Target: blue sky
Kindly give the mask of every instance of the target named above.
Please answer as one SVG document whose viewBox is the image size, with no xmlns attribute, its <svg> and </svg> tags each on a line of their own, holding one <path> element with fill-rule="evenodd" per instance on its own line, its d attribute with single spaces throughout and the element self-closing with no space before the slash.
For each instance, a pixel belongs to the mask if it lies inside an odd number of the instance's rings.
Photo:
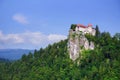
<svg viewBox="0 0 120 80">
<path fill-rule="evenodd" d="M 1 36 L 0 43 L 0 48 L 21 48 L 32 49 L 37 48 L 44 47 L 50 43 L 53 43 L 66 38 L 68 34 L 68 30 L 69 30 L 71 24 L 76 23 L 80 23 L 86 25 L 90 23 L 95 27 L 95 25 L 98 25 L 101 31 L 109 31 L 113 36 L 116 32 L 120 32 L 120 0 L 0 0 L 0 38 Z"/>
</svg>

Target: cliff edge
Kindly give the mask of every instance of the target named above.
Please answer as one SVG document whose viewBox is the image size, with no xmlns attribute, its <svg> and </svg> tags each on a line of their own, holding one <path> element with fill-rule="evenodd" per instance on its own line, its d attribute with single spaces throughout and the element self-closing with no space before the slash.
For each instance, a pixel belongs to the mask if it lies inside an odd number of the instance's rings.
<svg viewBox="0 0 120 80">
<path fill-rule="evenodd" d="M 70 59 L 74 60 L 73 61 L 77 59 L 79 57 L 81 57 L 82 51 L 83 50 L 89 50 L 87 49 L 93 50 L 95 46 L 94 47 L 94 42 L 88 40 L 85 35 L 88 34 L 94 36 L 95 36 L 96 31 L 92 26 L 91 24 L 88 24 L 88 26 L 85 26 L 81 24 L 72 24 L 70 30 L 69 29 L 68 43 L 68 48 Z"/>
</svg>

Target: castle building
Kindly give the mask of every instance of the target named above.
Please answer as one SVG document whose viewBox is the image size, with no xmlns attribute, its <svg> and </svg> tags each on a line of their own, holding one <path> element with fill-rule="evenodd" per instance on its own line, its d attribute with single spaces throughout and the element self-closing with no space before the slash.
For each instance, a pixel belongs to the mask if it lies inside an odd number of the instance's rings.
<svg viewBox="0 0 120 80">
<path fill-rule="evenodd" d="M 95 35 L 96 30 L 93 28 L 92 29 L 92 24 L 88 24 L 88 26 L 85 26 L 81 24 L 77 24 L 76 27 L 75 31 L 80 31 L 84 33 L 84 34 L 88 33 L 93 35 L 94 37 Z"/>
</svg>

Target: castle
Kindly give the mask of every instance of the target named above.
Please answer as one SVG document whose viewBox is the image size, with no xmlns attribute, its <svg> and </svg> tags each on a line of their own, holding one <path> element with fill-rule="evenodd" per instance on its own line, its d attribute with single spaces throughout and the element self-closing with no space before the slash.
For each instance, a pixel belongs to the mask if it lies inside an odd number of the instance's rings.
<svg viewBox="0 0 120 80">
<path fill-rule="evenodd" d="M 88 24 L 88 26 L 85 26 L 81 24 L 77 24 L 76 27 L 75 31 L 82 31 L 84 34 L 88 33 L 93 35 L 94 37 L 95 35 L 96 30 L 93 28 L 92 29 L 92 24 Z"/>
<path fill-rule="evenodd" d="M 86 33 L 93 35 L 91 36 L 95 36 L 96 31 L 92 26 L 91 24 L 88 24 L 88 26 L 85 26 L 81 24 L 75 24 L 74 27 L 74 29 L 71 28 L 73 27 L 72 25 L 70 30 L 69 30 L 68 45 L 68 49 L 70 57 L 70 59 L 74 60 L 72 61 L 76 60 L 79 56 L 81 56 L 83 48 L 85 50 L 91 49 L 89 50 L 92 50 L 94 49 L 94 44 L 91 40 L 90 43 L 87 38 L 86 39 L 85 34 L 88 34 Z"/>
</svg>

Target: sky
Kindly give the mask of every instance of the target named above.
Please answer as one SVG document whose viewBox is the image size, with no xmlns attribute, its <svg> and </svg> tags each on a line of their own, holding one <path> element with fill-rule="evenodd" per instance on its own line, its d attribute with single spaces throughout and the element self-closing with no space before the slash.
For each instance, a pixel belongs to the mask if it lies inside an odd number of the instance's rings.
<svg viewBox="0 0 120 80">
<path fill-rule="evenodd" d="M 66 39 L 68 35 L 68 31 L 70 27 L 71 24 L 81 24 L 85 25 L 92 24 L 94 28 L 97 24 L 98 25 L 101 32 L 106 31 L 110 32 L 113 35 L 118 32 L 120 32 L 120 0 L 0 0 L 0 49 L 38 49 L 42 47 L 46 47 L 49 44 L 51 44 L 55 42 Z"/>
</svg>

